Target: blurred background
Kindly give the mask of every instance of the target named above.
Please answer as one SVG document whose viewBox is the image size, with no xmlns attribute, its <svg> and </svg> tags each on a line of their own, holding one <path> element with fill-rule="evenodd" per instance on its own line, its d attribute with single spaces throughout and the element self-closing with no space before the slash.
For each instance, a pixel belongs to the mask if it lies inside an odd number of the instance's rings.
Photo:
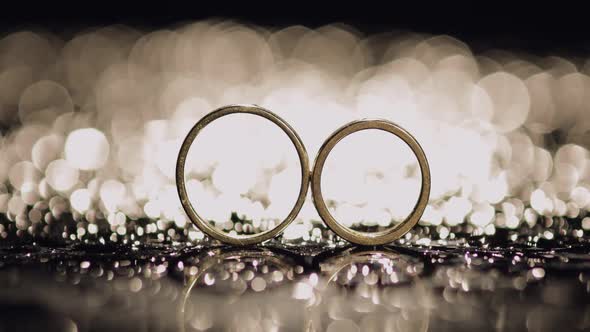
<svg viewBox="0 0 590 332">
<path fill-rule="evenodd" d="M 458 8 L 431 6 L 358 4 L 324 8 L 302 4 L 252 5 L 46 4 L 30 6 L 17 3 L 0 23 L 0 278 L 5 286 L 0 293 L 0 327 L 7 329 L 74 331 L 115 330 L 167 331 L 186 330 L 425 331 L 430 330 L 551 331 L 559 327 L 586 331 L 590 325 L 588 251 L 590 192 L 590 52 L 582 8 L 562 6 L 540 14 L 536 9 L 497 5 Z M 426 152 L 432 173 L 430 202 L 419 225 L 395 243 L 379 248 L 355 248 L 326 229 L 308 197 L 300 214 L 282 235 L 256 248 L 229 248 L 209 239 L 193 226 L 183 211 L 175 189 L 175 160 L 184 136 L 201 117 L 220 106 L 238 104 L 259 104 L 284 118 L 300 134 L 312 161 L 325 138 L 346 122 L 364 118 L 384 118 L 399 124 L 414 135 Z M 197 138 L 189 153 L 185 175 L 190 200 L 200 214 L 229 234 L 253 234 L 272 228 L 286 216 L 296 200 L 301 173 L 295 151 L 279 128 L 255 116 L 232 115 L 211 123 Z M 336 146 L 326 163 L 322 185 L 331 212 L 344 226 L 367 231 L 382 230 L 402 221 L 415 205 L 421 183 L 416 159 L 402 142 L 382 132 L 366 131 L 349 136 Z"/>
</svg>

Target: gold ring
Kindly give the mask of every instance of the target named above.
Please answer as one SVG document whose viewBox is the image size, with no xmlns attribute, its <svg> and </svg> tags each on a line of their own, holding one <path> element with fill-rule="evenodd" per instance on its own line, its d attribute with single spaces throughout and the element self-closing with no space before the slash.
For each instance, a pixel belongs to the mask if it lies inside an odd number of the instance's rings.
<svg viewBox="0 0 590 332">
<path fill-rule="evenodd" d="M 387 120 L 359 120 L 347 124 L 335 131 L 322 145 L 315 160 L 311 181 L 313 202 L 321 218 L 332 231 L 349 242 L 361 245 L 381 245 L 389 243 L 399 238 L 409 231 L 420 219 L 428 203 L 431 184 L 431 179 L 428 161 L 422 148 L 413 136 L 403 128 Z M 321 182 L 322 171 L 327 157 L 335 145 L 345 137 L 355 132 L 368 129 L 376 129 L 386 131 L 402 139 L 411 149 L 417 158 L 421 171 L 422 183 L 419 198 L 412 212 L 404 221 L 389 229 L 377 232 L 363 232 L 353 230 L 338 223 L 330 213 L 322 195 Z"/>
<path fill-rule="evenodd" d="M 229 105 L 218 109 L 208 114 L 196 123 L 183 141 L 178 157 L 176 167 L 176 179 L 177 189 L 183 208 L 190 219 L 201 231 L 209 236 L 222 242 L 234 245 L 249 245 L 259 243 L 271 239 L 283 231 L 295 218 L 299 212 L 305 200 L 309 184 L 310 171 L 309 168 L 309 159 L 305 148 L 301 140 L 293 128 L 285 121 L 275 114 L 261 107 L 254 105 Z M 231 236 L 216 228 L 198 214 L 191 203 L 188 198 L 185 180 L 184 176 L 185 172 L 185 164 L 189 149 L 195 139 L 202 129 L 215 120 L 221 117 L 234 113 L 251 114 L 259 116 L 271 121 L 282 129 L 287 135 L 295 147 L 299 158 L 301 169 L 301 181 L 299 195 L 295 204 L 292 209 L 284 220 L 274 228 L 254 235 L 243 235 Z"/>
</svg>

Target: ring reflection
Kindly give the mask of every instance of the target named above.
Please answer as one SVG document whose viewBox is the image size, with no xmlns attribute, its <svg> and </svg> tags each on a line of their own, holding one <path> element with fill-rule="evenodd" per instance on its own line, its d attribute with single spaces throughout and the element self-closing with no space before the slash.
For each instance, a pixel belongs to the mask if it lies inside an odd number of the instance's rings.
<svg viewBox="0 0 590 332">
<path fill-rule="evenodd" d="M 196 264 L 188 268 L 189 274 L 183 296 L 178 319 L 181 331 L 229 330 L 234 331 L 257 331 L 276 330 L 283 326 L 294 326 L 301 315 L 290 315 L 293 309 L 300 307 L 283 285 L 290 283 L 298 273 L 302 273 L 302 267 L 295 264 L 293 259 L 275 250 L 257 249 L 217 249 L 208 252 L 198 259 Z"/>
<path fill-rule="evenodd" d="M 427 290 L 420 278 L 423 266 L 420 260 L 394 251 L 386 250 L 369 250 L 357 248 L 348 248 L 338 255 L 328 257 L 319 263 L 320 273 L 315 300 L 307 307 L 307 331 L 427 331 L 429 324 L 429 311 Z"/>
</svg>

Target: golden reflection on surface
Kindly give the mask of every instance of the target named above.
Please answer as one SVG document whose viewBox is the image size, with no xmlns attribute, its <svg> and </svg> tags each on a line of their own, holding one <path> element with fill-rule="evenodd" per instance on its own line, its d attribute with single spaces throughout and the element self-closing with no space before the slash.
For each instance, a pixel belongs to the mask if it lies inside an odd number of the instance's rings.
<svg viewBox="0 0 590 332">
<path fill-rule="evenodd" d="M 310 276 L 309 282 L 314 284 L 314 295 L 307 303 L 306 331 L 365 331 L 369 330 L 428 331 L 430 312 L 430 301 L 425 284 L 421 279 L 422 263 L 415 258 L 390 250 L 369 250 L 361 248 L 349 248 L 326 258 L 319 263 L 321 274 Z"/>
<path fill-rule="evenodd" d="M 421 266 L 420 260 L 392 251 L 361 250 L 352 248 L 326 258 L 318 257 L 320 271 L 307 273 L 291 258 L 275 250 L 257 249 L 236 250 L 218 249 L 212 250 L 199 257 L 196 265 L 185 267 L 186 275 L 185 288 L 180 300 L 177 320 L 182 331 L 236 328 L 243 331 L 272 330 L 285 328 L 306 331 L 331 331 L 398 330 L 427 331 L 429 321 L 429 298 L 424 285 L 420 280 Z"/>
<path fill-rule="evenodd" d="M 223 328 L 244 331 L 276 330 L 281 326 L 296 326 L 297 316 L 297 300 L 291 299 L 285 287 L 278 287 L 293 279 L 298 268 L 288 257 L 265 249 L 216 249 L 207 252 L 199 259 L 199 263 L 189 268 L 186 282 L 178 312 L 177 320 L 181 331 L 192 331 Z"/>
</svg>

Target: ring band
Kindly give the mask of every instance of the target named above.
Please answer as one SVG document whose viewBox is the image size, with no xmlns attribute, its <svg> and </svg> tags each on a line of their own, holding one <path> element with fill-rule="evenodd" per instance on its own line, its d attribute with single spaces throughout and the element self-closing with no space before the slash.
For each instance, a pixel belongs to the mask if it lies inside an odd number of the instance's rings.
<svg viewBox="0 0 590 332">
<path fill-rule="evenodd" d="M 326 225 L 335 233 L 349 242 L 361 245 L 381 245 L 389 243 L 401 237 L 417 224 L 426 208 L 429 198 L 431 183 L 431 177 L 427 159 L 423 150 L 414 137 L 404 129 L 387 120 L 359 120 L 347 124 L 335 131 L 322 145 L 317 155 L 313 169 L 311 181 L 313 202 L 320 216 Z M 422 183 L 419 198 L 410 215 L 402 222 L 389 229 L 377 232 L 366 232 L 356 231 L 344 226 L 336 221 L 329 211 L 322 194 L 321 181 L 322 171 L 327 157 L 335 145 L 345 137 L 355 132 L 369 129 L 376 129 L 388 132 L 402 139 L 411 149 L 417 158 L 421 171 Z"/>
<path fill-rule="evenodd" d="M 292 127 L 284 120 L 275 114 L 261 107 L 254 105 L 230 105 L 218 109 L 208 114 L 196 123 L 183 141 L 178 157 L 176 167 L 176 178 L 177 190 L 183 207 L 190 220 L 205 234 L 224 243 L 235 245 L 249 245 L 259 243 L 270 239 L 281 233 L 296 217 L 304 203 L 309 184 L 310 172 L 308 155 L 304 146 L 300 138 Z M 299 158 L 301 169 L 301 181 L 299 195 L 296 202 L 286 218 L 274 228 L 254 235 L 243 235 L 231 236 L 216 228 L 198 214 L 189 200 L 186 187 L 185 178 L 185 163 L 190 147 L 197 136 L 202 130 L 213 121 L 221 117 L 236 113 L 256 115 L 271 121 L 283 130 L 287 135 L 295 147 Z"/>
</svg>

